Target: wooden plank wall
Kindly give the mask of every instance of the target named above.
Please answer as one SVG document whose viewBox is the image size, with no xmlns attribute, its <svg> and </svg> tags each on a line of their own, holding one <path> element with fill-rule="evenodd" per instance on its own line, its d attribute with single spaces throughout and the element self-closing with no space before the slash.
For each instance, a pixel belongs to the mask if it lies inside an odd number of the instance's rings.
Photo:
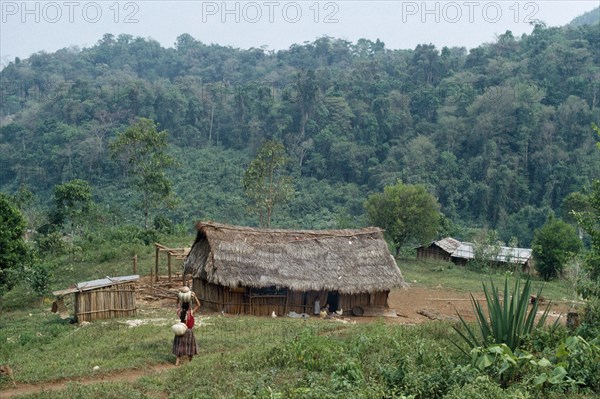
<svg viewBox="0 0 600 399">
<path fill-rule="evenodd" d="M 311 291 L 305 292 L 288 290 L 286 295 L 248 295 L 252 292 L 247 288 L 239 288 L 233 289 L 209 283 L 196 277 L 193 281 L 192 288 L 202 303 L 202 308 L 219 312 L 223 310 L 230 314 L 248 314 L 258 316 L 270 316 L 273 311 L 280 316 L 291 312 L 313 314 L 314 300 L 318 296 L 321 306 L 324 306 L 327 300 L 328 291 Z M 357 306 L 368 307 L 387 307 L 388 292 L 367 293 L 350 295 L 339 294 L 339 305 L 343 309 L 348 311 Z"/>
<path fill-rule="evenodd" d="M 135 283 L 125 283 L 83 292 L 75 293 L 75 314 L 78 322 L 113 318 L 134 316 L 136 314 L 135 293 Z"/>
</svg>

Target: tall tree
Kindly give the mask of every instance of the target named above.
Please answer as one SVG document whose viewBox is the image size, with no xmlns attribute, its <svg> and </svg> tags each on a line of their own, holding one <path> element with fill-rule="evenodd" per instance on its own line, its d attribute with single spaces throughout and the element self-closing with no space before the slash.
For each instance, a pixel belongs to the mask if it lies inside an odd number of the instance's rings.
<svg viewBox="0 0 600 399">
<path fill-rule="evenodd" d="M 139 204 L 144 216 L 144 227 L 148 229 L 150 213 L 162 205 L 170 207 L 175 205 L 175 196 L 171 181 L 167 175 L 167 170 L 176 165 L 175 159 L 168 153 L 167 131 L 158 131 L 156 125 L 152 120 L 145 118 L 139 118 L 135 123 L 122 132 L 118 134 L 116 140 L 110 144 L 113 158 L 121 159 L 125 164 L 130 175 L 133 186 L 138 190 L 142 197 Z"/>
<path fill-rule="evenodd" d="M 56 216 L 58 216 L 58 220 L 68 220 L 70 227 L 72 238 L 89 212 L 92 204 L 92 191 L 91 187 L 87 181 L 79 179 L 74 180 L 55 186 L 54 191 L 54 203 L 56 210 Z"/>
<path fill-rule="evenodd" d="M 576 254 L 580 251 L 582 244 L 573 226 L 561 220 L 557 219 L 551 214 L 548 219 L 545 225 L 535 231 L 532 246 L 532 254 L 535 260 L 535 266 L 539 274 L 547 281 L 560 275 L 563 271 L 566 263 L 570 257 Z"/>
<path fill-rule="evenodd" d="M 258 214 L 261 227 L 270 227 L 273 212 L 275 208 L 282 205 L 290 200 L 294 190 L 291 177 L 285 173 L 285 167 L 288 161 L 284 145 L 280 142 L 276 141 L 268 141 L 263 144 L 254 160 L 250 163 L 243 176 L 243 187 L 250 204 L 251 209 Z"/>
<path fill-rule="evenodd" d="M 15 282 L 15 278 L 24 267 L 31 262 L 32 258 L 31 254 L 24 240 L 23 235 L 25 231 L 26 225 L 25 219 L 17 207 L 8 196 L 0 192 L 0 299 L 4 290 L 10 290 L 13 286 Z"/>
<path fill-rule="evenodd" d="M 423 244 L 435 238 L 440 222 L 440 206 L 432 195 L 421 185 L 411 185 L 398 182 L 395 186 L 384 186 L 384 192 L 370 195 L 364 205 L 370 222 L 384 229 L 386 237 L 392 241 L 398 255 L 402 247 L 409 243 L 418 243 Z"/>
</svg>

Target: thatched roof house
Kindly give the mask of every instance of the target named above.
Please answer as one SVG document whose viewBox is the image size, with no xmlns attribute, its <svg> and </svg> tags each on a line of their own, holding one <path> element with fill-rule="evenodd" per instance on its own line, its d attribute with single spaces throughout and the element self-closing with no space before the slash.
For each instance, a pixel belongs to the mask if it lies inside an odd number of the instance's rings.
<svg viewBox="0 0 600 399">
<path fill-rule="evenodd" d="M 279 315 L 292 311 L 303 313 L 313 309 L 315 298 L 322 306 L 328 303 L 331 309 L 351 309 L 357 307 L 387 307 L 387 295 L 391 289 L 403 286 L 404 281 L 379 228 L 370 228 L 351 230 L 297 230 L 261 229 L 228 225 L 209 222 L 198 222 L 197 227 L 197 238 L 184 264 L 184 274 L 191 274 L 193 278 L 193 288 L 206 307 L 233 313 L 243 313 L 266 315 L 274 311 Z"/>
</svg>

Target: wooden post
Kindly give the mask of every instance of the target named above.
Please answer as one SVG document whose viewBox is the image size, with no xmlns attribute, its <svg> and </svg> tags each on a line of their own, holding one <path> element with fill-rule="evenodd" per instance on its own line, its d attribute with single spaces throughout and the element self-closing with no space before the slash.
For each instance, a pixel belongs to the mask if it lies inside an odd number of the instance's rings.
<svg viewBox="0 0 600 399">
<path fill-rule="evenodd" d="M 151 266 L 150 271 L 150 287 L 153 288 L 153 271 Z"/>
<path fill-rule="evenodd" d="M 250 314 L 253 315 L 254 315 L 253 310 L 252 293 L 252 288 L 250 288 L 249 293 L 249 298 L 250 310 Z"/>
<path fill-rule="evenodd" d="M 171 282 L 171 253 L 169 252 L 167 252 L 167 257 L 168 263 L 167 261 L 168 271 L 168 279 L 169 285 Z"/>
<path fill-rule="evenodd" d="M 133 273 L 134 275 L 137 274 L 137 255 L 134 255 L 133 260 Z"/>
<path fill-rule="evenodd" d="M 155 278 L 158 283 L 159 280 L 159 248 L 160 247 L 156 246 L 155 253 Z"/>
<path fill-rule="evenodd" d="M 283 315 L 286 315 L 288 312 L 288 308 L 290 299 L 290 295 L 291 295 L 289 288 L 287 291 L 286 289 L 286 298 L 285 302 Z"/>
</svg>

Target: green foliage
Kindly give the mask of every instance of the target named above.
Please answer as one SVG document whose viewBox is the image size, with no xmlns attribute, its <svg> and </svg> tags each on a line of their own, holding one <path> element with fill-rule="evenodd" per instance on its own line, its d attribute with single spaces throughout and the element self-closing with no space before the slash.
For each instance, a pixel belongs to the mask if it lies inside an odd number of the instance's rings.
<svg viewBox="0 0 600 399">
<path fill-rule="evenodd" d="M 393 186 L 386 186 L 383 193 L 377 193 L 370 195 L 364 205 L 370 222 L 375 225 L 384 229 L 386 237 L 391 240 L 396 249 L 397 254 L 404 245 L 411 243 L 423 244 L 433 239 L 437 233 L 440 221 L 439 205 L 433 196 L 427 192 L 424 186 L 398 183 Z"/>
<path fill-rule="evenodd" d="M 259 222 L 261 227 L 270 227 L 273 212 L 276 207 L 280 207 L 291 199 L 294 190 L 291 178 L 285 171 L 287 159 L 284 145 L 280 142 L 274 141 L 267 141 L 261 146 L 255 159 L 251 161 L 243 176 L 243 184 L 244 192 L 250 203 L 250 209 L 259 216 Z"/>
<path fill-rule="evenodd" d="M 55 185 L 75 179 L 87 180 L 94 188 L 95 202 L 129 224 L 143 206 L 144 196 L 135 186 L 132 173 L 121 173 L 111 160 L 109 143 L 137 117 L 149 118 L 169 133 L 168 153 L 182 161 L 177 175 L 166 175 L 173 183 L 172 190 L 182 201 L 175 210 L 159 204 L 156 209 L 177 224 L 201 218 L 255 225 L 258 218 L 246 211 L 241 182 L 245 167 L 260 144 L 275 137 L 285 146 L 297 191 L 288 208 L 278 207 L 271 223 L 282 227 L 353 227 L 364 223 L 362 204 L 371 193 L 380 192 L 400 179 L 407 184 L 422 184 L 438 200 L 445 215 L 467 225 L 482 225 L 497 230 L 504 242 L 515 236 L 528 248 L 533 230 L 543 225 L 548 209 L 558 213 L 565 195 L 590 185 L 600 166 L 600 158 L 589 125 L 597 121 L 597 27 L 548 28 L 538 25 L 532 34 L 516 38 L 509 32 L 469 52 L 460 47 L 437 49 L 429 44 L 392 52 L 381 42 L 362 39 L 355 42 L 325 37 L 276 52 L 205 44 L 185 34 L 179 37 L 174 48 L 164 48 L 152 39 L 105 35 L 96 45 L 83 49 L 40 54 L 7 65 L 0 73 L 2 82 L 11 82 L 0 105 L 0 115 L 5 122 L 0 128 L 0 191 L 14 193 L 24 184 L 43 204 Z M 32 229 L 44 224 L 32 218 L 34 207 L 24 209 Z"/>
<path fill-rule="evenodd" d="M 482 375 L 463 385 L 453 386 L 453 389 L 445 397 L 445 399 L 481 399 L 516 398 L 527 398 L 523 392 L 515 392 L 516 390 L 509 392 L 501 388 L 499 384 L 492 380 L 486 375 Z"/>
<path fill-rule="evenodd" d="M 144 227 L 148 228 L 149 217 L 152 211 L 162 205 L 173 206 L 175 201 L 171 180 L 167 176 L 166 171 L 176 165 L 174 158 L 168 154 L 167 131 L 158 132 L 156 124 L 152 120 L 145 118 L 138 118 L 136 122 L 120 133 L 110 145 L 113 157 L 121 159 L 125 162 L 128 171 L 131 175 L 131 181 L 134 188 L 139 191 L 142 196 L 140 204 L 144 217 Z"/>
<path fill-rule="evenodd" d="M 73 240 L 78 233 L 78 231 L 86 219 L 93 204 L 92 193 L 92 189 L 88 182 L 80 179 L 76 179 L 59 185 L 54 186 L 54 207 L 50 220 L 62 224 L 65 220 L 69 221 L 71 238 Z"/>
<path fill-rule="evenodd" d="M 62 233 L 54 231 L 49 233 L 45 234 L 40 233 L 35 235 L 35 242 L 37 251 L 42 255 L 61 255 L 67 252 L 69 247 L 68 243 L 63 239 Z"/>
<path fill-rule="evenodd" d="M 154 229 L 159 232 L 166 234 L 173 234 L 175 230 L 175 227 L 173 223 L 169 218 L 164 215 L 156 215 L 154 218 L 153 225 Z"/>
<path fill-rule="evenodd" d="M 535 324 L 539 300 L 535 301 L 530 310 L 529 305 L 531 293 L 531 279 L 527 279 L 521 292 L 520 285 L 520 277 L 515 278 L 514 287 L 511 294 L 508 288 L 508 277 L 504 278 L 504 290 L 502 294 L 491 280 L 489 288 L 485 283 L 483 287 L 488 313 L 486 317 L 482 304 L 471 295 L 471 300 L 476 318 L 479 331 L 474 330 L 459 313 L 460 323 L 465 331 L 458 327 L 453 328 L 465 342 L 472 348 L 482 347 L 487 348 L 494 344 L 506 344 L 511 351 L 518 349 L 526 336 L 530 335 L 535 329 L 544 325 L 550 308 L 549 304 Z M 542 287 L 536 294 L 537 299 L 541 296 Z"/>
<path fill-rule="evenodd" d="M 569 377 L 588 390 L 596 392 L 600 391 L 600 336 L 596 335 L 594 339 L 587 341 L 583 338 L 579 336 L 568 336 L 556 349 L 555 354 L 557 365 L 564 368 Z"/>
<path fill-rule="evenodd" d="M 24 268 L 32 262 L 32 254 L 30 249 L 25 242 L 23 236 L 26 225 L 25 221 L 21 213 L 8 196 L 0 192 L 0 298 L 5 291 L 11 289 Z"/>
<path fill-rule="evenodd" d="M 34 291 L 38 295 L 42 295 L 48 293 L 49 290 L 51 274 L 48 266 L 40 263 L 35 263 L 32 267 L 25 269 L 25 277 L 30 286 Z"/>
<path fill-rule="evenodd" d="M 59 211 L 71 216 L 80 213 L 84 213 L 88 211 L 92 201 L 92 189 L 88 182 L 80 179 L 76 179 L 71 181 L 55 186 L 54 191 L 54 202 L 56 207 Z"/>
<path fill-rule="evenodd" d="M 551 216 L 543 227 L 535 231 L 532 247 L 532 254 L 534 259 L 535 267 L 538 272 L 546 281 L 561 275 L 569 258 L 575 255 L 580 251 L 582 244 L 573 226 Z"/>
</svg>

